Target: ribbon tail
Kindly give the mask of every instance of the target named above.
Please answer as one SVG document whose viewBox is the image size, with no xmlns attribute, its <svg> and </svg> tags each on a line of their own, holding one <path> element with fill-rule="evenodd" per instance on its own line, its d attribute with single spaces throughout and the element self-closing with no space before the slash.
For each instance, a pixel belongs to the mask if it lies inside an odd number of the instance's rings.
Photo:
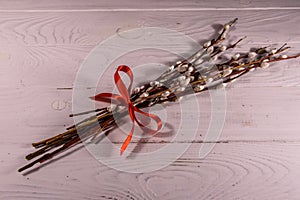
<svg viewBox="0 0 300 200">
<path fill-rule="evenodd" d="M 129 135 L 128 135 L 126 139 L 123 143 L 120 150 L 120 155 L 124 154 L 123 153 L 126 149 L 130 142 L 131 141 L 134 130 L 134 124 L 133 122 L 132 128 Z"/>
</svg>

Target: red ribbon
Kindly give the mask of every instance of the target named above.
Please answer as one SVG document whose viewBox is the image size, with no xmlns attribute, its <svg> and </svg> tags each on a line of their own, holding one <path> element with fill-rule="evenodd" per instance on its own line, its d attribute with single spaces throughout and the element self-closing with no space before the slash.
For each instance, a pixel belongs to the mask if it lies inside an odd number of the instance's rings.
<svg viewBox="0 0 300 200">
<path fill-rule="evenodd" d="M 132 127 L 130 132 L 125 141 L 124 141 L 120 150 L 120 154 L 122 154 L 126 149 L 130 142 L 131 141 L 134 130 L 135 122 L 144 130 L 145 130 L 150 133 L 155 133 L 161 129 L 162 127 L 162 122 L 160 118 L 156 115 L 141 111 L 140 109 L 134 106 L 130 99 L 130 91 L 132 86 L 133 80 L 133 74 L 131 70 L 128 66 L 122 65 L 117 68 L 117 69 L 114 75 L 114 80 L 120 95 L 111 93 L 101 93 L 91 98 L 97 101 L 101 101 L 110 102 L 117 104 L 122 105 L 127 107 L 130 118 L 132 122 Z M 136 112 L 143 114 L 143 115 L 152 119 L 157 122 L 157 129 L 155 130 L 146 127 L 138 120 L 137 119 L 135 115 L 135 111 Z M 119 74 L 120 71 L 124 72 L 125 74 L 129 76 L 130 80 L 130 83 L 128 89 L 123 82 Z"/>
</svg>

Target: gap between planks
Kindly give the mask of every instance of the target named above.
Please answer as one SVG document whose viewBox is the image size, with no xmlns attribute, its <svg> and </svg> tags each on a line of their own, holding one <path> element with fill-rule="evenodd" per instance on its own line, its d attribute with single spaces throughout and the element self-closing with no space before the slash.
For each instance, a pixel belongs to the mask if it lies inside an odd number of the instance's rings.
<svg viewBox="0 0 300 200">
<path fill-rule="evenodd" d="M 44 9 L 40 10 L 0 10 L 0 13 L 43 13 L 47 12 L 51 13 L 68 12 L 142 12 L 152 12 L 159 11 L 157 12 L 164 11 L 168 12 L 171 11 L 177 12 L 184 11 L 245 11 L 266 10 L 299 10 L 300 8 L 300 7 L 263 7 L 243 8 L 230 8 L 232 7 L 225 8 L 216 8 L 210 7 L 212 8 L 151 8 L 145 9 L 137 8 L 129 9 L 131 8 L 110 9 L 104 9 L 106 8 L 98 9 L 71 9 L 73 10 L 66 9 L 48 10 Z"/>
<path fill-rule="evenodd" d="M 270 140 L 227 140 L 209 141 L 198 140 L 182 141 L 168 141 L 164 140 L 160 141 L 131 141 L 131 143 L 142 144 L 166 144 L 170 143 L 175 144 L 182 144 L 186 143 L 195 144 L 206 144 L 204 143 L 218 144 L 223 143 L 221 144 L 237 143 L 252 144 L 271 143 L 300 143 L 300 140 L 298 140 L 292 139 L 294 140 L 286 139 L 272 139 Z M 116 144 L 121 144 L 124 142 L 122 141 L 118 142 L 114 141 L 111 141 L 111 143 Z"/>
</svg>

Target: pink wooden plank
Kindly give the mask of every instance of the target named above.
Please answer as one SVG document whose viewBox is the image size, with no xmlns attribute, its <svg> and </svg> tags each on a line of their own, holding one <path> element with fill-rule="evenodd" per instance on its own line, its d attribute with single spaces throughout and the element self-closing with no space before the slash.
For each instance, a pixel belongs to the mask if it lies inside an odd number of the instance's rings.
<svg viewBox="0 0 300 200">
<path fill-rule="evenodd" d="M 214 24 L 226 23 L 236 17 L 240 18 L 239 19 L 236 29 L 231 35 L 238 37 L 249 36 L 248 41 L 254 43 L 268 43 L 270 44 L 286 42 L 291 42 L 295 43 L 300 41 L 299 30 L 290 28 L 300 23 L 299 10 L 278 10 L 275 12 L 271 10 L 245 11 L 238 10 L 233 12 L 224 10 L 225 11 L 218 11 L 217 16 L 214 11 L 192 11 L 188 12 L 182 11 L 174 12 L 152 11 L 146 12 L 142 11 L 134 12 L 66 12 L 51 13 L 47 12 L 37 13 L 33 12 L 23 13 L 0 13 L 0 28 L 1 32 L 0 37 L 0 45 L 9 44 L 31 46 L 53 46 L 65 44 L 70 45 L 90 45 L 94 46 L 109 37 L 119 32 L 141 27 L 159 27 L 166 28 L 182 32 L 197 40 L 203 40 L 209 37 L 214 33 L 214 29 L 210 26 Z"/>
<path fill-rule="evenodd" d="M 21 158 L 27 149 L 22 141 L 17 143 L 1 144 L 1 154 L 0 171 L 6 182 L 0 181 L 0 199 L 32 199 L 36 198 L 45 199 L 83 199 L 119 198 L 148 199 L 208 199 L 212 198 L 219 199 L 296 199 L 300 195 L 298 188 L 300 160 L 299 153 L 300 143 L 263 143 L 259 144 L 247 143 L 237 143 L 217 144 L 211 154 L 202 161 L 197 158 L 199 144 L 193 144 L 183 157 L 167 167 L 150 173 L 133 174 L 115 171 L 99 163 L 84 150 L 77 151 L 67 157 L 58 160 L 25 177 L 16 172 L 15 168 L 24 163 Z M 142 148 L 150 148 L 155 145 L 158 149 L 163 144 L 146 144 Z"/>
<path fill-rule="evenodd" d="M 199 40 L 205 39 L 215 31 L 209 26 L 216 22 L 224 22 L 233 18 L 230 11 L 220 11 L 217 16 L 211 11 L 205 12 L 182 12 L 178 14 L 173 12 L 151 12 L 129 12 L 108 13 L 104 12 L 92 13 L 88 12 L 78 13 L 3 13 L 1 17 L 0 29 L 2 30 L 0 40 L 3 48 L 0 52 L 0 80 L 1 86 L 17 88 L 22 87 L 39 86 L 55 88 L 71 88 L 78 68 L 85 58 L 95 45 L 118 31 L 122 31 L 143 26 L 151 26 L 164 27 L 184 32 L 193 38 Z M 291 52 L 298 53 L 299 34 L 297 29 L 289 30 L 295 24 L 299 24 L 300 19 L 297 11 L 251 11 L 243 12 L 237 11 L 240 20 L 235 31 L 231 33 L 234 39 L 245 35 L 249 36 L 238 50 L 247 51 L 249 47 L 273 44 L 280 44 L 287 42 L 296 49 Z M 278 86 L 298 86 L 300 81 L 296 75 L 298 71 L 298 59 L 278 64 L 274 68 L 255 73 L 241 80 L 238 86 L 245 87 Z M 142 51 L 117 60 L 115 64 L 127 64 L 134 66 L 150 62 L 154 62 L 167 64 L 176 60 L 176 56 L 154 51 L 147 52 Z M 178 17 L 184 13 L 184 17 Z M 126 17 L 126 21 L 121 19 Z"/>
<path fill-rule="evenodd" d="M 0 75 L 0 87 L 11 88 L 38 87 L 65 89 L 72 89 L 78 71 L 85 58 L 94 47 L 88 46 L 69 46 L 65 45 L 63 46 L 47 47 L 43 46 L 37 47 L 26 47 L 8 46 L 7 51 L 4 52 L 2 58 L 0 57 L 1 62 Z M 297 75 L 299 71 L 299 59 L 284 61 L 272 64 L 270 68 L 253 72 L 243 77 L 231 87 L 249 88 L 264 87 L 268 86 L 273 87 L 279 87 L 300 86 L 300 77 Z M 151 49 L 153 50 L 141 50 L 130 53 L 120 58 L 117 58 L 110 66 L 101 66 L 107 69 L 103 77 L 99 79 L 101 87 L 98 91 L 104 91 L 106 85 L 110 87 L 113 85 L 112 77 L 116 66 L 125 64 L 137 69 L 141 66 L 148 63 L 152 63 L 165 64 L 160 68 L 164 68 L 181 58 L 171 53 Z M 240 52 L 247 52 L 250 46 L 265 46 L 266 44 L 247 44 L 241 44 L 241 47 L 236 50 Z M 291 55 L 300 53 L 300 48 L 299 44 L 292 43 L 293 48 L 287 53 Z M 147 76 L 136 74 L 135 84 L 140 84 Z M 153 75 L 153 77 L 157 77 L 159 73 Z M 95 87 L 95 85 L 90 85 L 90 87 Z"/>
<path fill-rule="evenodd" d="M 261 8 L 265 9 L 270 8 L 275 8 L 279 9 L 284 8 L 291 7 L 291 8 L 300 6 L 299 2 L 295 0 L 288 0 L 284 1 L 276 0 L 267 1 L 253 0 L 234 0 L 230 1 L 222 2 L 216 0 L 208 1 L 194 1 L 190 0 L 184 1 L 174 1 L 166 0 L 162 1 L 156 0 L 151 1 L 141 0 L 138 1 L 134 0 L 130 0 L 125 2 L 120 0 L 116 1 L 111 1 L 107 0 L 103 1 L 91 0 L 82 1 L 78 0 L 54 0 L 50 1 L 40 0 L 42 1 L 34 0 L 28 0 L 24 1 L 18 0 L 16 1 L 2 0 L 1 3 L 0 9 L 7 10 L 64 10 L 80 10 L 89 9 L 93 10 L 95 9 L 110 10 L 119 9 L 123 10 L 130 9 L 172 9 L 176 10 L 181 9 L 201 9 L 205 10 L 210 9 L 216 9 L 225 8 L 229 9 L 240 8 Z"/>
<path fill-rule="evenodd" d="M 294 107 L 300 104 L 299 96 L 300 92 L 299 87 L 288 87 L 284 89 L 280 87 L 246 88 L 227 88 L 226 97 L 227 104 L 224 128 L 222 130 L 220 141 L 225 142 L 231 141 L 235 142 L 250 141 L 256 142 L 265 141 L 300 141 L 299 130 L 300 111 Z M 0 129 L 3 141 L 12 142 L 17 138 L 26 138 L 28 146 L 32 142 L 46 138 L 62 132 L 65 128 L 73 123 L 73 120 L 67 116 L 72 112 L 72 90 L 61 90 L 42 88 L 6 89 L 0 88 L 1 94 L 0 103 L 2 112 L 1 119 L 3 123 Z M 158 142 L 168 143 L 174 138 L 179 129 L 179 124 L 183 122 L 180 118 L 182 114 L 180 111 L 179 104 L 173 104 L 165 108 L 167 115 L 164 122 L 172 125 L 172 127 L 165 127 L 160 133 L 154 137 L 150 138 L 149 142 L 160 143 Z M 211 100 L 208 93 L 198 94 L 198 95 L 200 119 L 199 117 L 197 136 L 186 141 L 180 140 L 175 142 L 196 142 L 201 143 L 207 133 L 208 128 L 211 118 Z M 121 142 L 124 140 L 119 131 L 114 131 L 111 137 L 115 142 Z M 174 130 L 174 133 L 164 135 L 163 133 Z M 282 103 L 291 101 L 289 100 L 293 98 L 293 103 Z M 139 138 L 134 138 L 135 143 L 139 141 Z M 8 131 L 14 134 L 4 134 Z"/>
</svg>

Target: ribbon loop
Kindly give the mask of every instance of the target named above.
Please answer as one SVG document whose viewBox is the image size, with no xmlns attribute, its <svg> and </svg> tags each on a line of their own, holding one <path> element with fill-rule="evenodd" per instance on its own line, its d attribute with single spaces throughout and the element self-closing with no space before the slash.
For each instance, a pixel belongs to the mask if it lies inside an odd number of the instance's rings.
<svg viewBox="0 0 300 200">
<path fill-rule="evenodd" d="M 162 127 L 162 122 L 160 118 L 156 115 L 145 112 L 134 106 L 130 99 L 130 93 L 133 81 L 133 75 L 132 71 L 129 66 L 124 65 L 120 65 L 117 69 L 114 75 L 114 81 L 118 90 L 120 94 L 121 95 L 110 93 L 101 93 L 91 98 L 96 101 L 110 102 L 115 104 L 122 105 L 127 107 L 130 118 L 132 122 L 132 126 L 131 130 L 129 134 L 123 143 L 120 150 L 120 154 L 121 154 L 125 151 L 131 140 L 133 135 L 135 123 L 136 122 L 142 129 L 147 131 L 147 132 L 152 134 L 158 132 Z M 146 127 L 136 118 L 135 112 L 137 112 L 153 120 L 157 123 L 157 128 L 156 130 Z M 130 79 L 130 83 L 127 89 L 119 74 L 120 71 L 124 72 Z"/>
</svg>

